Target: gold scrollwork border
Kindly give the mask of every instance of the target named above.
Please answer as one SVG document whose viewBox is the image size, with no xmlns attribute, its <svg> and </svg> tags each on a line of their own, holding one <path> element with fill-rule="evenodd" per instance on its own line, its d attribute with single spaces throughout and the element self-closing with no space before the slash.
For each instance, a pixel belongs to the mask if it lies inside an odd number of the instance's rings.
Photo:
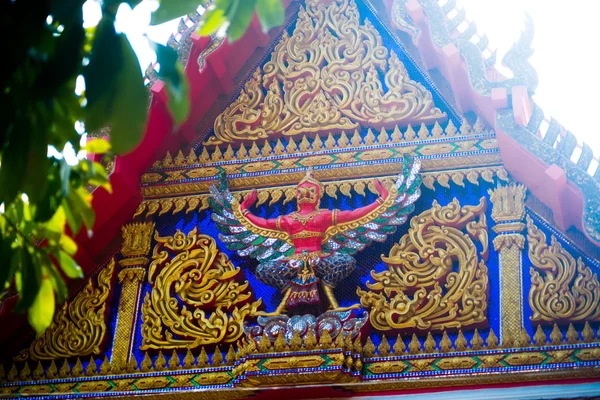
<svg viewBox="0 0 600 400">
<path fill-rule="evenodd" d="M 447 171 L 426 172 L 422 174 L 423 185 L 428 189 L 435 190 L 436 183 L 442 187 L 449 188 L 451 183 L 464 187 L 468 183 L 478 185 L 482 181 L 491 183 L 503 181 L 508 182 L 509 178 L 506 170 L 500 166 Z M 185 210 L 185 213 L 209 209 L 209 193 L 189 196 L 177 197 L 167 197 L 159 199 L 147 199 L 141 202 L 133 217 L 144 216 L 148 218 L 158 213 L 159 216 L 167 213 L 176 214 Z M 378 194 L 373 184 L 373 178 L 362 178 L 324 182 L 325 192 L 331 197 L 336 198 L 340 195 L 351 197 L 353 191 L 364 196 L 367 190 L 374 194 Z M 295 198 L 295 185 L 290 185 L 262 189 L 258 194 L 257 206 L 267 203 L 271 205 L 281 201 L 284 205 Z M 252 190 L 239 190 L 232 192 L 236 200 L 241 202 Z M 396 175 L 388 175 L 380 178 L 389 184 L 394 183 Z"/>
<path fill-rule="evenodd" d="M 259 342 L 243 340 L 231 346 L 225 357 L 217 346 L 210 360 L 204 348 L 196 356 L 187 348 L 184 356 L 174 351 L 169 355 L 160 351 L 154 362 L 146 352 L 141 363 L 134 358 L 124 371 L 115 371 L 106 357 L 97 370 L 93 356 L 85 366 L 79 358 L 72 366 L 64 359 L 59 370 L 54 360 L 44 368 L 40 361 L 35 368 L 27 362 L 12 365 L 7 374 L 0 364 L 0 395 L 93 394 L 100 397 L 114 391 L 153 396 L 152 390 L 172 388 L 212 387 L 216 385 L 232 385 L 230 389 L 208 391 L 219 398 L 242 397 L 253 394 L 257 387 L 272 387 L 276 385 L 308 384 L 344 386 L 352 382 L 347 388 L 359 392 L 397 388 L 447 387 L 457 385 L 467 386 L 503 382 L 518 382 L 551 379 L 564 379 L 600 376 L 600 368 L 582 366 L 577 363 L 600 362 L 600 341 L 587 322 L 580 333 L 571 324 L 565 334 L 555 325 L 548 339 L 540 326 L 532 340 L 524 329 L 514 342 L 498 345 L 498 339 L 491 329 L 485 342 L 476 330 L 469 346 L 461 330 L 453 344 L 445 334 L 438 341 L 428 335 L 423 347 L 415 335 L 408 343 L 399 334 L 392 349 L 384 335 L 378 348 L 374 347 L 369 336 L 363 346 L 360 336 L 355 339 L 340 336 L 335 340 L 323 334 L 318 341 L 313 337 L 302 339 L 296 335 L 288 345 L 282 335 L 272 342 L 264 335 Z M 428 371 L 434 366 L 442 370 L 457 370 L 451 375 L 403 379 L 402 373 Z M 561 371 L 537 369 L 541 364 L 566 363 Z M 175 393 L 161 392 L 161 395 L 194 396 L 204 392 L 179 391 Z M 329 373 L 324 373 L 323 366 L 337 368 Z M 385 377 L 389 373 L 399 374 L 397 378 Z M 498 372 L 490 374 L 488 368 L 494 368 Z M 297 379 L 300 370 L 303 376 Z M 270 378 L 275 373 L 278 379 Z M 301 371 L 307 368 L 315 371 Z"/>
<path fill-rule="evenodd" d="M 112 259 L 99 273 L 94 285 L 94 279 L 90 279 L 81 291 L 70 301 L 66 301 L 55 315 L 52 323 L 46 331 L 35 339 L 27 350 L 22 351 L 15 359 L 21 361 L 26 359 L 39 360 L 48 360 L 60 358 L 77 357 L 100 354 L 100 347 L 104 339 L 106 331 L 106 302 L 111 291 L 116 260 Z"/>
</svg>

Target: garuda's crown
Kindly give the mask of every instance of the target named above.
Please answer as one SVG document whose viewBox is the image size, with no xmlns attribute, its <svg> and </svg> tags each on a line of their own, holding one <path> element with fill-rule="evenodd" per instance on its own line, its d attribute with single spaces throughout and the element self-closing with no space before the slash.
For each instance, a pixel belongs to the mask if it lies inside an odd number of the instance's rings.
<svg viewBox="0 0 600 400">
<path fill-rule="evenodd" d="M 320 188 L 320 192 L 321 196 L 323 195 L 324 191 L 324 185 L 314 177 L 314 172 L 312 168 L 313 167 L 309 167 L 306 172 L 305 176 L 303 178 L 298 184 L 298 186 L 306 182 L 308 182 L 316 185 Z"/>
</svg>

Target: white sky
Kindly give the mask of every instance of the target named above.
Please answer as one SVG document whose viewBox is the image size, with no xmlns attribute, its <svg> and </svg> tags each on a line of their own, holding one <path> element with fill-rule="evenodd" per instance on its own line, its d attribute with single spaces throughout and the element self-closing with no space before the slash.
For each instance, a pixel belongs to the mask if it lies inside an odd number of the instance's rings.
<svg viewBox="0 0 600 400">
<path fill-rule="evenodd" d="M 600 155 L 600 127 L 594 116 L 599 113 L 600 77 L 597 65 L 600 58 L 597 49 L 599 32 L 597 19 L 600 14 L 600 0 L 572 0 L 568 2 L 552 0 L 457 0 L 458 6 L 466 9 L 468 19 L 476 22 L 480 34 L 488 34 L 491 49 L 498 49 L 498 63 L 518 38 L 524 26 L 525 12 L 533 17 L 535 32 L 533 46 L 535 51 L 530 61 L 539 74 L 539 84 L 534 98 L 547 115 L 556 118 L 562 125 L 591 146 L 596 155 Z M 156 0 L 146 0 L 133 10 L 126 5 L 121 5 L 117 17 L 117 30 L 125 32 L 139 57 L 142 71 L 157 58 L 145 36 L 164 45 L 170 34 L 176 31 L 179 18 L 158 26 L 149 26 L 150 13 L 157 5 Z M 100 7 L 97 0 L 88 0 L 84 7 L 85 25 L 95 25 L 100 17 Z"/>
<path fill-rule="evenodd" d="M 545 112 L 547 116 L 552 116 L 577 137 L 590 145 L 596 156 L 600 155 L 600 125 L 595 117 L 600 113 L 600 77 L 598 65 L 600 58 L 598 50 L 600 1 L 594 0 L 572 0 L 568 1 L 548 0 L 457 0 L 458 7 L 465 7 L 468 19 L 476 23 L 480 34 L 488 34 L 491 49 L 498 49 L 498 63 L 518 38 L 524 26 L 526 12 L 533 18 L 535 32 L 533 42 L 534 54 L 529 60 L 538 73 L 539 83 L 534 99 Z"/>
</svg>

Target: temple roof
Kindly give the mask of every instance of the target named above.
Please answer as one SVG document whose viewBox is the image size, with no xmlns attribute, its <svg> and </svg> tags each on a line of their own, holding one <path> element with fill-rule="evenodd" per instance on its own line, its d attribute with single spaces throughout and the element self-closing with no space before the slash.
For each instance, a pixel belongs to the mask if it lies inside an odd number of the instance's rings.
<svg viewBox="0 0 600 400">
<path fill-rule="evenodd" d="M 487 38 L 478 36 L 472 23 L 462 32 L 458 29 L 465 18 L 465 11 L 457 11 L 452 0 L 440 7 L 436 1 L 397 0 L 367 2 L 418 65 L 426 72 L 455 111 L 464 115 L 473 115 L 496 132 L 503 163 L 513 178 L 527 185 L 530 190 L 553 214 L 554 223 L 565 232 L 574 227 L 583 233 L 590 242 L 600 243 L 600 226 L 595 213 L 600 191 L 600 169 L 592 177 L 587 170 L 594 154 L 585 143 L 579 150 L 574 136 L 553 120 L 544 125 L 544 112 L 530 99 L 537 85 L 537 74 L 527 60 L 531 54 L 532 24 L 529 20 L 521 37 L 502 62 L 513 71 L 513 78 L 507 79 L 494 69 L 495 53 L 489 51 Z M 253 67 L 264 55 L 262 48 L 281 36 L 282 28 L 267 35 L 261 32 L 255 19 L 242 41 L 231 44 L 219 39 L 196 37 L 189 25 L 181 28 L 180 44 L 173 38 L 170 43 L 180 47 L 181 56 L 187 63 L 186 71 L 191 81 L 193 110 L 189 121 L 179 128 L 179 134 L 166 135 L 172 124 L 166 112 L 161 81 L 153 82 L 152 90 L 154 94 L 150 110 L 148 131 L 143 144 L 139 149 L 117 161 L 116 173 L 111 176 L 118 188 L 122 181 L 126 186 L 116 190 L 111 201 L 114 207 L 107 207 L 107 193 L 96 193 L 99 217 L 96 228 L 98 233 L 93 242 L 84 245 L 93 258 L 116 234 L 119 224 L 129 217 L 141 199 L 148 197 L 140 192 L 135 183 L 144 172 L 169 152 L 175 157 L 179 150 L 192 147 L 212 126 L 212 121 L 223 117 L 219 116 L 233 90 L 249 76 L 251 82 Z M 287 2 L 288 15 L 294 15 L 299 6 L 298 2 Z M 575 162 L 571 161 L 573 153 L 582 153 Z M 118 219 L 114 219 L 116 212 L 123 216 Z"/>
<path fill-rule="evenodd" d="M 340 157 L 352 152 L 352 131 L 361 127 L 372 131 L 373 143 L 361 143 L 380 151 L 382 146 L 393 155 L 420 139 L 425 140 L 408 151 L 420 150 L 422 156 L 430 155 L 426 146 L 436 145 L 435 156 L 440 155 L 439 144 L 450 137 L 460 145 L 446 154 L 463 150 L 465 166 L 493 167 L 497 176 L 505 180 L 507 175 L 526 186 L 557 228 L 592 251 L 600 242 L 600 168 L 592 176 L 587 171 L 593 156 L 590 146 L 584 145 L 576 162 L 571 160 L 577 146 L 576 138 L 554 120 L 543 130 L 544 113 L 530 98 L 537 85 L 537 74 L 528 62 L 533 31 L 530 20 L 520 40 L 504 59 L 514 76 L 508 80 L 494 69 L 495 55 L 487 50 L 487 39 L 478 36 L 471 26 L 461 32 L 457 30 L 465 16 L 462 11 L 456 12 L 453 0 L 441 6 L 434 0 L 365 0 L 364 4 L 380 21 L 387 37 L 403 50 L 402 54 L 391 53 L 380 57 L 380 64 L 390 65 L 387 76 L 376 64 L 363 66 L 361 78 L 366 84 L 379 82 L 382 95 L 378 101 L 393 101 L 393 94 L 388 96 L 388 82 L 395 79 L 409 84 L 419 99 L 404 124 L 398 115 L 388 121 L 375 121 L 382 109 L 373 108 L 360 116 L 344 98 L 317 93 L 306 105 L 307 109 L 337 100 L 336 108 L 346 107 L 346 119 L 334 117 L 315 134 L 323 143 L 321 150 Z M 93 204 L 97 215 L 93 239 L 83 234 L 77 237 L 80 249 L 76 258 L 90 274 L 119 248 L 121 226 L 135 216 L 161 212 L 199 209 L 207 205 L 193 195 L 208 193 L 201 179 L 213 176 L 202 161 L 220 161 L 219 166 L 241 167 L 232 183 L 241 192 L 257 185 L 246 175 L 251 170 L 261 173 L 259 161 L 228 153 L 228 143 L 236 139 L 246 151 L 264 155 L 265 135 L 276 133 L 281 139 L 283 149 L 269 151 L 279 162 L 273 169 L 303 168 L 311 160 L 318 164 L 317 156 L 302 153 L 302 132 L 312 129 L 310 123 L 303 124 L 302 116 L 306 109 L 289 110 L 277 109 L 279 114 L 290 115 L 289 120 L 265 121 L 256 137 L 231 138 L 224 127 L 236 121 L 249 109 L 264 111 L 270 105 L 281 103 L 283 99 L 276 87 L 254 103 L 240 104 L 240 93 L 252 99 L 253 91 L 260 84 L 266 87 L 278 79 L 278 65 L 266 59 L 276 60 L 289 37 L 288 30 L 303 4 L 296 1 L 285 1 L 288 24 L 264 34 L 255 18 L 243 38 L 232 44 L 223 39 L 199 37 L 192 30 L 197 18 L 181 29 L 179 40 L 172 39 L 171 44 L 179 48 L 190 82 L 192 111 L 188 120 L 175 131 L 167 109 L 164 85 L 148 71 L 152 94 L 146 133 L 142 144 L 130 154 L 117 158 L 111 178 L 112 195 L 102 189 L 95 190 Z M 433 158 L 424 165 L 426 184 L 470 181 L 473 175 L 445 172 L 443 162 Z M 331 131 L 344 131 L 346 143 L 326 144 Z M 281 172 L 281 185 L 290 185 L 298 180 L 298 172 Z M 284 191 L 270 193 L 262 202 L 287 197 Z M 408 73 L 396 63 L 399 58 L 416 67 Z M 352 179 L 352 166 L 369 161 L 365 157 L 345 167 Z M 483 155 L 469 155 L 469 145 L 485 151 Z M 330 184 L 332 193 L 345 190 L 341 185 Z M 391 174 L 391 171 L 373 170 L 366 175 Z M 363 24 L 365 36 L 373 34 L 368 24 Z M 192 186 L 179 183 L 184 180 L 197 179 Z M 249 127 L 256 128 L 251 120 L 243 120 Z M 375 39 L 375 47 L 387 47 Z"/>
</svg>

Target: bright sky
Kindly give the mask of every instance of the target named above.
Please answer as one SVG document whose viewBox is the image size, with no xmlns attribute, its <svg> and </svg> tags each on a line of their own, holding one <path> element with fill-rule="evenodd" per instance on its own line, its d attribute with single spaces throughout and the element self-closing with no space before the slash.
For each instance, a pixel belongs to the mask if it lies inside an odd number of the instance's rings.
<svg viewBox="0 0 600 400">
<path fill-rule="evenodd" d="M 600 155 L 600 128 L 595 118 L 598 104 L 596 97 L 600 92 L 600 78 L 597 65 L 599 58 L 597 47 L 598 26 L 597 17 L 600 13 L 600 1 L 583 0 L 559 1 L 537 0 L 457 0 L 458 6 L 466 9 L 468 19 L 476 22 L 480 34 L 488 34 L 491 49 L 498 49 L 498 63 L 519 37 L 524 26 L 525 12 L 533 17 L 535 32 L 533 46 L 535 51 L 530 61 L 539 74 L 539 85 L 534 99 L 548 116 L 552 116 L 580 139 L 588 143 L 596 155 Z M 117 29 L 126 33 L 139 58 L 142 71 L 151 63 L 157 58 L 145 37 L 165 45 L 170 34 L 177 30 L 178 19 L 158 26 L 149 26 L 150 12 L 158 6 L 156 0 L 146 0 L 133 10 L 126 5 L 121 5 L 117 17 Z M 95 25 L 100 17 L 100 6 L 96 0 L 88 0 L 84 7 L 85 25 Z"/>
<path fill-rule="evenodd" d="M 534 99 L 547 115 L 553 117 L 577 137 L 590 145 L 596 156 L 600 156 L 600 128 L 595 115 L 599 113 L 600 76 L 598 65 L 600 58 L 598 50 L 599 23 L 597 19 L 600 14 L 600 1 L 584 0 L 557 1 L 541 0 L 458 0 L 457 5 L 465 9 L 468 19 L 476 23 L 480 34 L 488 34 L 491 49 L 498 49 L 498 63 L 518 38 L 524 26 L 526 12 L 533 18 L 535 32 L 533 41 L 534 55 L 529 60 L 538 73 L 539 83 Z"/>
</svg>

